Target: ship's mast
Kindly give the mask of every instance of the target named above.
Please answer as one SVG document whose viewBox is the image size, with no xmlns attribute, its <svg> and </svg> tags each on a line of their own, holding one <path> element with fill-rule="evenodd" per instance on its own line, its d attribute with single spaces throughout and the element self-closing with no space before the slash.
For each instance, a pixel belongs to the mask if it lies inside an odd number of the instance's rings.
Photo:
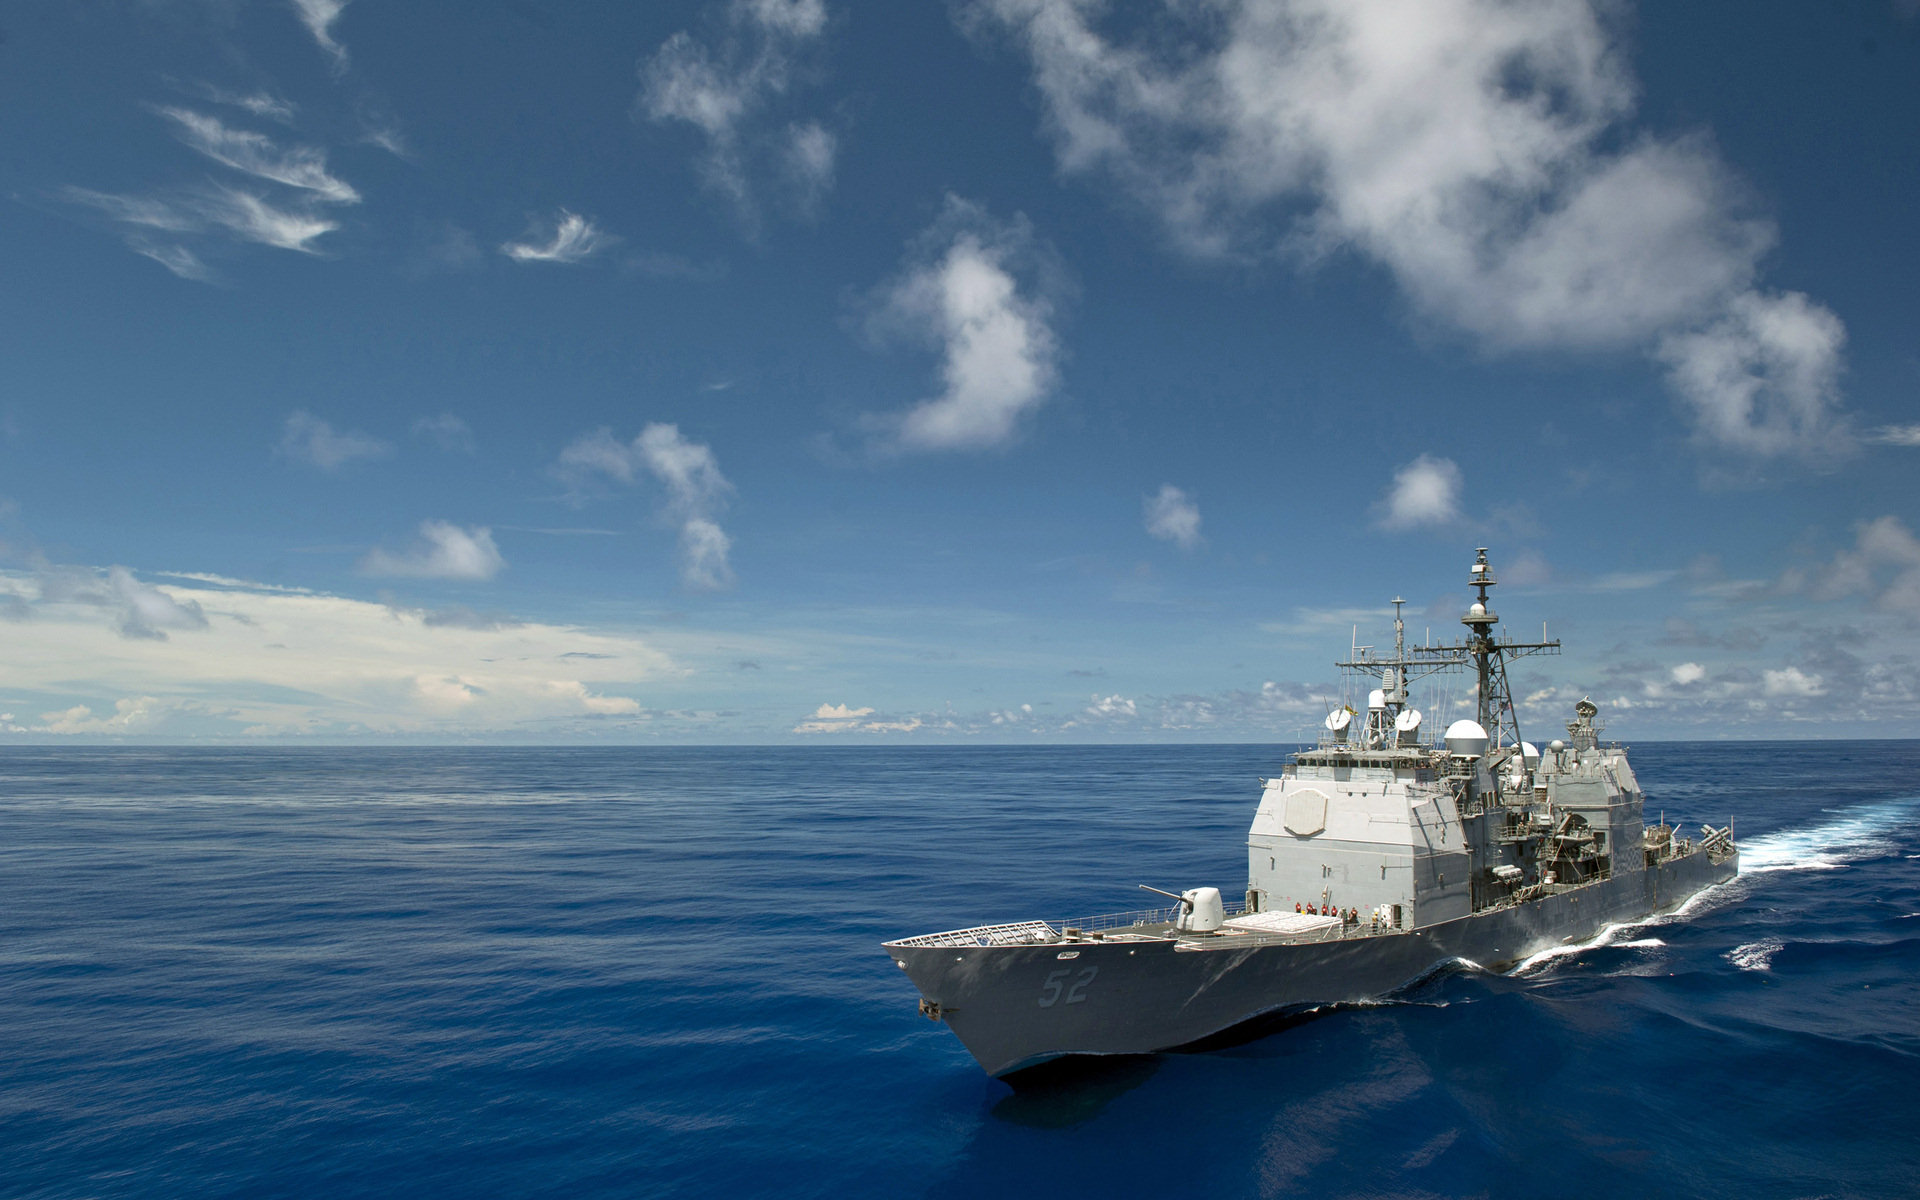
<svg viewBox="0 0 1920 1200">
<path fill-rule="evenodd" d="M 1479 593 L 1461 620 L 1468 627 L 1467 648 L 1477 673 L 1478 723 L 1491 735 L 1494 745 L 1520 745 L 1522 740 L 1508 681 L 1506 660 L 1537 653 L 1557 653 L 1561 644 L 1556 640 L 1524 644 L 1494 637 L 1493 631 L 1499 620 L 1489 604 L 1488 589 L 1498 584 L 1487 559 L 1487 548 L 1480 547 L 1469 580 Z"/>
</svg>

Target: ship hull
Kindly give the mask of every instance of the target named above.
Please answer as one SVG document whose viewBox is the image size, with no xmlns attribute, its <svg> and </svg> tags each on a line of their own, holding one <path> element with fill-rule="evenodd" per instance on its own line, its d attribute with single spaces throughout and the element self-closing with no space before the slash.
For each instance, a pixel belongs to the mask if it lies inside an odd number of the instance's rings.
<svg viewBox="0 0 1920 1200">
<path fill-rule="evenodd" d="M 1590 937 L 1605 925 L 1672 911 L 1701 890 L 1737 874 L 1737 855 L 1715 862 L 1700 850 L 1643 871 L 1628 872 L 1518 905 L 1501 907 L 1417 930 L 1318 942 L 1238 944 L 1239 939 L 1166 939 L 997 946 L 905 946 L 891 942 L 885 949 L 918 987 L 927 1007 L 945 1021 L 988 1073 L 1000 1077 L 1064 1056 L 1144 1054 L 1187 1046 L 1263 1016 L 1333 1003 L 1363 1001 L 1389 994 L 1456 957 L 1495 967 Z"/>
</svg>

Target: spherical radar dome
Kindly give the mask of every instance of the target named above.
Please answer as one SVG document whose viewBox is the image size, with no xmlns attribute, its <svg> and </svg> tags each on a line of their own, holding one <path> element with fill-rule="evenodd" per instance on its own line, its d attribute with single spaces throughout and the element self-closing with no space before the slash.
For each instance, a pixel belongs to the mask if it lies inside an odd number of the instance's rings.
<svg viewBox="0 0 1920 1200">
<path fill-rule="evenodd" d="M 1461 757 L 1475 757 L 1485 753 L 1490 739 L 1484 728 L 1476 721 L 1464 719 L 1452 723 L 1446 730 L 1444 741 L 1449 753 Z"/>
</svg>

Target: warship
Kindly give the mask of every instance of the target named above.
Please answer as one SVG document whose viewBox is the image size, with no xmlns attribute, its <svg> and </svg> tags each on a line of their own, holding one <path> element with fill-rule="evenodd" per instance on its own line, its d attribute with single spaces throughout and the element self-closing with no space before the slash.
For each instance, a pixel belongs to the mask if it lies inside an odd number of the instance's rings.
<svg viewBox="0 0 1920 1200">
<path fill-rule="evenodd" d="M 1365 715 L 1344 700 L 1328 714 L 1316 747 L 1298 752 L 1263 788 L 1248 838 L 1249 875 L 1244 897 L 1225 901 L 1217 886 L 1162 892 L 1172 906 L 1068 922 L 1018 921 L 902 938 L 882 947 L 920 992 L 919 1012 L 947 1025 L 991 1076 L 1005 1077 L 1066 1056 L 1149 1054 L 1211 1041 L 1258 1020 L 1390 995 L 1456 959 L 1499 970 L 1544 951 L 1586 942 L 1606 926 L 1674 911 L 1697 893 L 1738 873 L 1732 825 L 1685 838 L 1663 820 L 1645 825 L 1645 799 L 1622 746 L 1603 743 L 1597 705 L 1583 698 L 1560 738 L 1540 749 L 1522 739 L 1506 666 L 1518 657 L 1559 652 L 1558 640 L 1516 641 L 1501 632 L 1487 595 L 1497 581 L 1482 547 L 1468 579 L 1477 594 L 1462 618 L 1467 634 L 1451 643 L 1409 644 L 1398 598 L 1391 655 L 1355 644 L 1341 667 L 1346 684 L 1368 686 Z M 1432 676 L 1469 674 L 1478 718 L 1453 721 L 1436 742 L 1411 703 L 1413 685 Z"/>
</svg>

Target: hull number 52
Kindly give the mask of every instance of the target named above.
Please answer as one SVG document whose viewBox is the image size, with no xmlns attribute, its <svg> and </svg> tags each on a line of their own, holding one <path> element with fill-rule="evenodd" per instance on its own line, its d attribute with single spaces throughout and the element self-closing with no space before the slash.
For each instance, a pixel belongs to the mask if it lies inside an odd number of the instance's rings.
<svg viewBox="0 0 1920 1200">
<path fill-rule="evenodd" d="M 1047 975 L 1042 987 L 1038 1003 L 1040 1008 L 1051 1008 L 1064 997 L 1065 1004 L 1076 1004 L 1086 1000 L 1085 990 L 1097 975 L 1099 967 L 1089 966 L 1079 970 L 1076 976 L 1072 967 L 1058 969 Z M 1066 981 L 1070 975 L 1074 977 L 1070 986 Z"/>
</svg>

